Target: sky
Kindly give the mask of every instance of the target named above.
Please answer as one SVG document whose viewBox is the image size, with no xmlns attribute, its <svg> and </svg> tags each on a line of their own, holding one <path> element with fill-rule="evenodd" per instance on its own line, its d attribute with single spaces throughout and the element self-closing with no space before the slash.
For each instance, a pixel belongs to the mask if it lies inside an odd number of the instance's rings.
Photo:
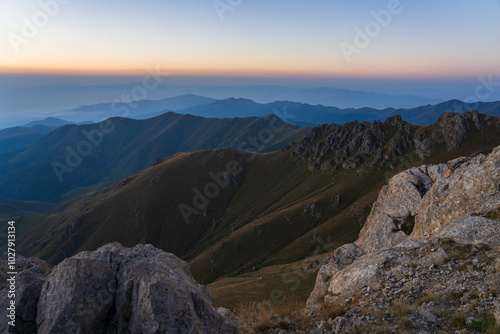
<svg viewBox="0 0 500 334">
<path fill-rule="evenodd" d="M 276 85 L 302 88 L 331 87 L 394 95 L 414 95 L 442 101 L 454 98 L 464 100 L 470 97 L 484 101 L 500 100 L 500 0 L 314 0 L 99 0 L 0 0 L 0 128 L 60 113 L 78 105 L 114 101 L 118 93 L 139 82 L 153 69 L 165 79 L 163 88 L 150 92 L 148 98 L 158 99 L 170 96 L 171 91 L 207 92 L 199 86 Z M 184 84 L 184 90 L 168 88 Z M 233 97 L 255 98 L 244 94 Z M 284 99 L 278 94 L 275 99 Z"/>
<path fill-rule="evenodd" d="M 475 78 L 480 75 L 500 74 L 500 23 L 500 0 L 419 0 L 361 0 L 357 1 L 337 0 L 190 0 L 109 0 L 105 1 L 89 0 L 0 0 L 0 73 L 86 74 L 101 75 L 138 75 L 148 67 L 160 67 L 163 71 L 176 75 L 271 76 L 316 77 L 435 79 L 452 78 Z"/>
</svg>

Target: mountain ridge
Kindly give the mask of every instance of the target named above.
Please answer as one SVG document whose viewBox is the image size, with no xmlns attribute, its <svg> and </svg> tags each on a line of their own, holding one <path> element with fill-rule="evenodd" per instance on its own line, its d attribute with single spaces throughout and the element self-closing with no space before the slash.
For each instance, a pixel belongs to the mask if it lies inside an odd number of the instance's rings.
<svg viewBox="0 0 500 334">
<path fill-rule="evenodd" d="M 382 156 L 393 155 L 392 165 L 379 162 L 372 166 L 370 156 L 356 168 L 308 170 L 308 161 L 297 161 L 291 155 L 291 149 L 258 154 L 233 150 L 211 150 L 177 154 L 148 169 L 142 171 L 93 193 L 77 197 L 59 207 L 56 211 L 35 223 L 23 234 L 20 249 L 55 263 L 82 250 L 91 250 L 109 242 L 118 241 L 127 246 L 132 246 L 138 242 L 149 242 L 190 262 L 193 274 L 200 282 L 210 282 L 222 276 L 233 276 L 264 267 L 296 261 L 311 255 L 319 238 L 338 245 L 354 241 L 371 204 L 387 178 L 410 164 L 437 163 L 479 151 L 486 153 L 500 143 L 499 119 L 476 114 L 478 123 L 474 121 L 473 113 L 444 116 L 465 126 L 465 135 L 455 146 L 447 147 L 445 140 L 438 145 L 430 145 L 430 154 L 419 158 L 415 138 L 433 139 L 432 133 L 446 133 L 448 124 L 443 122 L 424 127 L 410 126 L 397 117 L 385 123 L 375 122 L 370 126 L 358 127 L 352 138 L 363 137 L 371 126 L 376 127 L 386 142 Z M 212 175 L 220 175 L 230 183 L 225 187 L 220 186 L 216 196 L 208 185 L 219 182 Z M 191 223 L 187 224 L 179 207 L 182 203 L 199 211 L 189 217 Z M 235 160 L 242 169 L 237 175 L 227 171 L 227 164 Z M 354 152 L 364 146 L 355 138 L 352 142 Z M 390 145 L 391 141 L 403 141 L 400 147 Z M 488 135 L 478 136 L 481 131 L 489 131 Z M 315 143 L 320 144 L 323 140 L 318 137 Z"/>
<path fill-rule="evenodd" d="M 150 166 L 159 158 L 163 158 L 181 151 L 194 151 L 204 149 L 230 147 L 252 150 L 248 142 L 253 138 L 260 142 L 269 140 L 271 141 L 253 150 L 260 148 L 264 151 L 276 150 L 306 133 L 310 129 L 296 127 L 283 122 L 276 117 L 258 118 L 211 119 L 170 112 L 151 119 L 139 120 L 116 117 L 100 123 L 80 126 L 68 125 L 56 129 L 24 150 L 12 156 L 6 156 L 0 163 L 0 197 L 29 200 L 56 201 L 76 187 L 85 187 L 118 180 Z M 280 131 L 268 131 L 274 127 Z"/>
</svg>

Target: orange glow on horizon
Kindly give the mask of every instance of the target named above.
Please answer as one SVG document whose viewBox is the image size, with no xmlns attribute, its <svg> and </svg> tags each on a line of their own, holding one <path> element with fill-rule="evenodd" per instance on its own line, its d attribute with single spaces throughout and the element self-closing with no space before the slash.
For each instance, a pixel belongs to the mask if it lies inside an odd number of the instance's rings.
<svg viewBox="0 0 500 334">
<path fill-rule="evenodd" d="M 170 75 L 175 76 L 185 76 L 189 77 L 193 76 L 239 77 L 255 77 L 270 78 L 274 77 L 291 78 L 354 78 L 387 79 L 467 79 L 477 77 L 477 74 L 463 73 L 452 71 L 439 75 L 431 69 L 428 71 L 389 73 L 383 70 L 378 72 L 352 71 L 328 71 L 300 70 L 296 69 L 287 71 L 277 69 L 271 70 L 262 68 L 246 69 L 228 69 L 224 68 L 220 69 L 192 68 L 169 68 L 160 66 L 159 74 L 166 76 Z M 148 73 L 148 69 L 156 70 L 154 67 L 130 68 L 89 68 L 53 67 L 0 67 L 0 74 L 43 75 L 66 76 L 64 75 L 87 76 L 142 76 Z"/>
<path fill-rule="evenodd" d="M 333 62 L 326 64 L 321 62 L 294 67 L 289 64 L 278 64 L 269 62 L 266 67 L 253 64 L 243 65 L 237 63 L 227 64 L 218 64 L 191 66 L 187 64 L 175 64 L 163 62 L 153 63 L 155 62 L 129 65 L 122 62 L 110 64 L 98 62 L 74 65 L 69 63 L 28 65 L 24 66 L 19 64 L 0 64 L 0 74 L 48 75 L 61 76 L 65 75 L 88 76 L 144 76 L 150 69 L 164 76 L 206 76 L 229 77 L 255 77 L 270 78 L 274 77 L 291 78 L 351 78 L 396 79 L 468 79 L 477 77 L 478 72 L 456 70 L 453 66 L 437 68 L 433 65 L 427 66 L 406 66 L 401 64 L 377 63 L 348 64 L 341 62 Z M 491 73 L 478 73 L 485 76 Z"/>
</svg>

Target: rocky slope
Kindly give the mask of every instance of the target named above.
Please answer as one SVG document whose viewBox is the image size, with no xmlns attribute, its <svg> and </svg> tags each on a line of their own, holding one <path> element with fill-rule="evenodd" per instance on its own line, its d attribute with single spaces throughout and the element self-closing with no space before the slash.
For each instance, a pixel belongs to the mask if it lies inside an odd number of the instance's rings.
<svg viewBox="0 0 500 334">
<path fill-rule="evenodd" d="M 313 333 L 347 333 L 362 328 L 364 332 L 374 332 L 378 330 L 431 333 L 461 329 L 486 331 L 495 329 L 495 321 L 500 323 L 499 289 L 500 285 L 500 223 L 499 219 L 500 203 L 500 146 L 490 154 L 459 158 L 442 165 L 414 167 L 393 177 L 381 191 L 364 228 L 355 244 L 347 244 L 337 249 L 324 263 L 319 272 L 314 290 L 307 302 L 308 308 L 313 316 L 330 313 L 326 322 L 318 323 L 320 329 Z"/>
<path fill-rule="evenodd" d="M 218 313 L 213 307 L 210 291 L 204 286 L 197 284 L 192 277 L 187 263 L 150 245 L 139 245 L 133 248 L 125 248 L 117 243 L 106 245 L 93 252 L 82 252 L 51 269 L 44 261 L 34 258 L 17 258 L 18 284 L 16 299 L 16 331 L 22 333 L 211 333 L 237 333 L 242 332 L 235 323 Z M 0 332 L 7 332 L 7 317 L 0 319 Z M 3 283 L 0 287 L 1 295 L 6 295 L 5 277 L 1 277 Z M 6 308 L 6 298 L 2 298 L 2 309 Z"/>
<path fill-rule="evenodd" d="M 292 143 L 287 146 L 291 156 L 298 162 L 307 162 L 309 171 L 326 170 L 355 169 L 366 163 L 368 168 L 373 166 L 396 168 L 398 159 L 413 150 L 420 159 L 428 157 L 437 149 L 442 147 L 447 151 L 456 150 L 466 139 L 474 136 L 481 135 L 494 140 L 500 129 L 500 120 L 492 116 L 480 114 L 476 111 L 471 111 L 462 114 L 446 112 L 442 114 L 435 124 L 425 127 L 420 127 L 407 123 L 399 116 L 394 116 L 382 122 L 352 122 L 341 125 L 327 124 L 312 129 L 310 133 L 296 142 Z M 490 136 L 486 135 L 489 131 L 496 134 Z"/>
</svg>

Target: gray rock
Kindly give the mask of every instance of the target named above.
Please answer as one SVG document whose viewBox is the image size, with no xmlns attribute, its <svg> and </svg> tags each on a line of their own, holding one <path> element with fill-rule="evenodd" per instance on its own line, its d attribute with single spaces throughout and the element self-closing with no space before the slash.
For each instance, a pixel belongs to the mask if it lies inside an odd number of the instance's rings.
<svg viewBox="0 0 500 334">
<path fill-rule="evenodd" d="M 381 191 L 355 245 L 359 246 L 363 251 L 348 245 L 327 259 L 328 263 L 321 267 L 314 290 L 307 304 L 309 309 L 342 305 L 356 306 L 387 309 L 396 301 L 400 300 L 410 305 L 416 302 L 420 296 L 454 296 L 480 287 L 481 300 L 475 310 L 492 310 L 498 319 L 499 304 L 486 295 L 488 287 L 498 287 L 500 266 L 496 256 L 500 242 L 500 221 L 480 216 L 496 215 L 500 207 L 500 146 L 489 155 L 461 158 L 436 166 L 422 166 L 408 170 L 393 177 Z M 430 301 L 414 312 L 412 318 L 421 330 L 439 328 L 439 319 L 435 316 L 450 307 L 439 302 Z M 446 238 L 453 239 L 457 244 L 476 244 L 473 262 L 477 271 L 459 270 L 468 264 L 466 260 L 454 256 L 451 262 L 448 252 L 463 252 L 452 242 L 442 242 Z M 406 215 L 416 215 L 416 225 L 410 237 L 395 228 L 394 218 L 400 219 Z M 332 329 L 337 332 L 345 331 L 350 314 L 334 318 Z M 464 306 L 461 311 L 468 312 L 470 308 L 465 305 L 471 301 L 464 296 L 451 308 Z M 353 255 L 343 261 L 342 251 Z M 489 264 L 480 259 L 489 258 Z M 481 243 L 489 244 L 482 248 Z"/>
<path fill-rule="evenodd" d="M 142 333 L 240 333 L 239 327 L 230 320 L 216 312 L 212 305 L 211 294 L 207 288 L 196 283 L 190 273 L 188 264 L 171 254 L 164 252 L 149 245 L 139 245 L 133 248 L 125 248 L 115 243 L 104 246 L 93 252 L 82 252 L 71 258 L 65 260 L 54 268 L 44 285 L 38 305 L 37 323 L 39 333 Z"/>
<path fill-rule="evenodd" d="M 434 314 L 427 310 L 423 309 L 419 309 L 417 312 L 425 321 L 433 323 L 434 325 L 438 325 L 438 320 L 436 316 Z"/>
<path fill-rule="evenodd" d="M 435 236 L 442 238 L 450 238 L 459 243 L 472 244 L 483 243 L 487 244 L 491 247 L 500 247 L 500 221 L 476 216 L 467 216 L 465 217 L 460 217 L 453 220 L 449 223 L 440 227 L 435 233 Z"/>
<path fill-rule="evenodd" d="M 336 249 L 332 255 L 325 260 L 326 264 L 320 267 L 316 280 L 315 288 L 308 299 L 307 304 L 308 307 L 313 310 L 321 308 L 321 304 L 330 284 L 330 281 L 334 274 L 348 266 L 365 253 L 361 248 L 353 244 L 346 244 Z"/>
<path fill-rule="evenodd" d="M 425 195 L 421 201 L 416 219 L 412 238 L 417 239 L 434 235 L 441 226 L 448 224 L 457 218 L 474 215 L 487 215 L 500 207 L 500 168 L 497 167 L 497 163 L 500 159 L 500 147 L 496 147 L 487 157 L 480 155 L 473 158 L 456 159 L 450 163 L 443 179 L 437 181 Z"/>
<path fill-rule="evenodd" d="M 415 216 L 418 212 L 420 204 L 425 193 L 431 189 L 433 183 L 431 178 L 425 174 L 418 168 L 413 168 L 398 174 L 390 179 L 388 185 L 383 187 L 379 194 L 365 225 L 361 231 L 358 239 L 355 243 L 367 252 L 371 252 L 377 249 L 394 246 L 406 240 L 408 236 L 404 231 L 400 231 L 394 221 L 402 221 L 411 216 Z M 433 177 L 437 179 L 437 169 L 433 169 Z"/>
<path fill-rule="evenodd" d="M 17 257 L 16 260 L 16 296 L 15 300 L 16 304 L 16 331 L 20 333 L 35 333 L 37 329 L 36 323 L 37 305 L 42 287 L 46 279 L 50 272 L 51 268 L 46 262 L 40 259 L 34 258 Z M 0 286 L 0 293 L 2 296 L 0 305 L 4 311 L 7 307 L 7 285 Z M 0 333 L 7 333 L 8 323 L 9 319 L 5 315 L 0 318 Z M 2 263 L 2 268 L 7 268 L 7 263 Z"/>
</svg>

